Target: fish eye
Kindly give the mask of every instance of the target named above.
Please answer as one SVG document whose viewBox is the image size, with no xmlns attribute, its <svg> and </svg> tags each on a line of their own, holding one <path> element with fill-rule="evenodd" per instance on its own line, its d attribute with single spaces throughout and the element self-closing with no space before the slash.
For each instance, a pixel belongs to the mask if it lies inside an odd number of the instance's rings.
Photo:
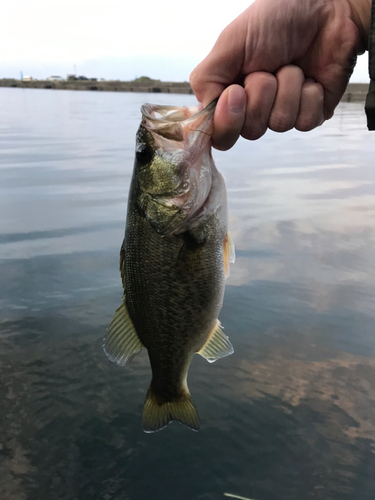
<svg viewBox="0 0 375 500">
<path fill-rule="evenodd" d="M 147 145 L 147 144 L 143 143 L 139 144 L 136 151 L 136 155 L 137 161 L 141 163 L 141 164 L 145 164 L 150 161 L 153 155 L 152 149 L 148 146 Z"/>
</svg>

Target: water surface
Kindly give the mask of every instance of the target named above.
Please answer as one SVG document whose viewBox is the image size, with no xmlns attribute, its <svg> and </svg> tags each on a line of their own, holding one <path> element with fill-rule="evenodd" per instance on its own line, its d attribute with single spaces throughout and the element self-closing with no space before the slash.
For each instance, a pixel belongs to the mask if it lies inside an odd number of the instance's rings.
<svg viewBox="0 0 375 500">
<path fill-rule="evenodd" d="M 212 365 L 196 355 L 190 369 L 189 386 L 201 416 L 201 430 L 197 434 L 176 422 L 157 434 L 143 434 L 140 415 L 151 375 L 146 350 L 123 369 L 109 362 L 101 350 L 102 336 L 122 296 L 118 257 L 124 229 L 127 195 L 134 157 L 134 137 L 140 118 L 141 103 L 193 104 L 194 96 L 79 92 L 1 88 L 0 93 L 0 280 L 0 498 L 6 500 L 146 500 L 220 500 L 226 492 L 259 500 L 344 499 L 372 500 L 375 496 L 375 334 L 375 202 L 374 135 L 366 131 L 363 106 L 353 103 L 341 104 L 334 118 L 312 133 L 267 134 L 257 142 L 240 141 L 229 153 L 215 153 L 216 164 L 227 180 L 231 233 L 237 248 L 237 261 L 231 269 L 220 319 L 235 348 L 235 354 Z"/>
</svg>

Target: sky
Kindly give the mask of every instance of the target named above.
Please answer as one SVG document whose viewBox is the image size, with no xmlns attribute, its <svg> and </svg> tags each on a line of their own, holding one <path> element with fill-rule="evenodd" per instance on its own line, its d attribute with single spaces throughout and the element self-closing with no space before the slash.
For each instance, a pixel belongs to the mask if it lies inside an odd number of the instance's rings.
<svg viewBox="0 0 375 500">
<path fill-rule="evenodd" d="M 221 31 L 250 4 L 252 0 L 230 0 L 225 3 L 225 9 L 219 7 L 220 2 L 211 0 L 190 0 L 184 3 L 173 0 L 31 0 L 0 0 L 0 78 L 20 78 L 20 71 L 25 76 L 42 79 L 52 75 L 65 76 L 72 73 L 99 78 L 129 80 L 142 76 L 168 81 L 187 81 L 192 70 L 210 51 Z M 360 57 L 351 81 L 368 82 L 367 69 L 367 55 Z"/>
</svg>

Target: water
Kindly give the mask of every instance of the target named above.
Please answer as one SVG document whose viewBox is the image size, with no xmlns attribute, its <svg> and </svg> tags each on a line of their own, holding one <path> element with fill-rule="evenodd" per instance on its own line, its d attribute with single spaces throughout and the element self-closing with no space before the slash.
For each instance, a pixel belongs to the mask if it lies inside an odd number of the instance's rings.
<svg viewBox="0 0 375 500">
<path fill-rule="evenodd" d="M 341 104 L 334 119 L 311 133 L 268 134 L 256 143 L 241 141 L 228 153 L 215 153 L 217 165 L 227 179 L 231 233 L 237 247 L 237 260 L 227 284 L 225 301 L 220 318 L 234 346 L 235 354 L 212 365 L 196 355 L 190 369 L 189 386 L 202 418 L 199 434 L 175 422 L 158 434 L 144 434 L 141 428 L 141 410 L 151 374 L 145 350 L 124 369 L 108 361 L 100 348 L 107 323 L 120 302 L 122 292 L 117 258 L 123 236 L 127 194 L 134 156 L 134 136 L 139 120 L 139 108 L 143 101 L 182 105 L 194 103 L 194 96 L 74 92 L 41 90 L 0 89 L 1 116 L 0 127 L 0 312 L 0 499 L 5 500 L 220 500 L 226 492 L 259 500 L 344 499 L 372 500 L 375 495 L 374 463 L 375 441 L 375 303 L 375 204 L 374 135 L 367 132 L 361 104 Z"/>
</svg>

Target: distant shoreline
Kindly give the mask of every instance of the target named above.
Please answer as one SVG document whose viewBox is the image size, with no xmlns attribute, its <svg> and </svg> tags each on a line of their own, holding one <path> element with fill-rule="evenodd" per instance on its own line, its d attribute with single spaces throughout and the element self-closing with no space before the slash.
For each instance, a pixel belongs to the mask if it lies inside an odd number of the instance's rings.
<svg viewBox="0 0 375 500">
<path fill-rule="evenodd" d="M 24 81 L 13 79 L 0 79 L 0 87 L 27 88 L 66 90 L 99 91 L 110 92 L 136 92 L 188 94 L 194 94 L 188 82 L 164 82 L 157 80 L 148 79 L 143 82 L 141 78 L 134 81 L 110 81 L 78 80 L 66 80 L 60 81 L 38 80 Z M 349 83 L 345 93 L 342 99 L 343 102 L 364 102 L 368 89 L 368 84 L 358 83 Z"/>
<path fill-rule="evenodd" d="M 88 79 L 84 80 L 60 80 L 56 81 L 44 80 L 37 80 L 25 81 L 13 79 L 0 79 L 0 87 L 34 88 L 43 89 L 70 90 L 98 91 L 113 92 L 140 92 L 163 93 L 194 94 L 188 82 L 163 82 L 156 80 L 141 78 L 134 81 L 108 81 L 92 80 Z"/>
</svg>

